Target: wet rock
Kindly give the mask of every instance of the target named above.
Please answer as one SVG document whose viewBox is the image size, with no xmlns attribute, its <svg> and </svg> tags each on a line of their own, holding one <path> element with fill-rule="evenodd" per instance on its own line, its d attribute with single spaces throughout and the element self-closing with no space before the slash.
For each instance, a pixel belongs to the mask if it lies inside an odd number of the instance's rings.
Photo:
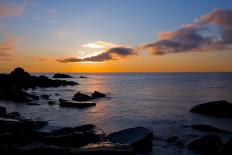
<svg viewBox="0 0 232 155">
<path fill-rule="evenodd" d="M 232 139 L 228 140 L 225 144 L 224 143 L 222 147 L 217 154 L 218 155 L 231 155 L 232 153 Z"/>
<path fill-rule="evenodd" d="M 81 102 L 81 101 L 85 101 L 93 99 L 91 96 L 78 92 L 79 93 L 77 93 L 73 96 L 73 100 Z"/>
<path fill-rule="evenodd" d="M 18 119 L 25 119 L 25 118 L 20 116 L 22 115 L 18 112 L 13 112 L 9 113 L 5 116 L 8 118 L 20 120 Z"/>
<path fill-rule="evenodd" d="M 223 100 L 219 100 L 221 101 L 217 101 L 205 103 L 194 106 L 190 111 L 191 112 L 198 113 L 202 114 L 215 116 L 222 117 L 232 117 L 232 104 L 227 101 Z"/>
<path fill-rule="evenodd" d="M 7 112 L 5 107 L 0 106 L 0 116 L 2 116 L 6 115 Z"/>
<path fill-rule="evenodd" d="M 85 76 L 80 76 L 80 78 L 88 78 Z"/>
<path fill-rule="evenodd" d="M 167 139 L 166 138 L 166 142 L 170 143 L 174 143 L 175 142 L 180 138 L 176 136 L 173 136 L 171 137 Z"/>
<path fill-rule="evenodd" d="M 136 128 L 131 128 L 123 130 L 113 133 L 108 136 L 109 141 L 113 143 L 127 144 L 130 145 L 136 149 L 146 149 L 151 148 L 152 145 L 153 133 L 152 131 L 143 127 L 134 127 Z"/>
<path fill-rule="evenodd" d="M 49 95 L 44 95 L 46 94 L 40 96 L 40 97 L 47 100 L 49 99 Z"/>
<path fill-rule="evenodd" d="M 209 125 L 201 124 L 194 124 L 196 125 L 191 125 L 190 127 L 196 130 L 202 131 L 204 132 L 208 132 L 223 133 L 231 133 L 229 131 L 223 130 Z"/>
<path fill-rule="evenodd" d="M 93 106 L 96 106 L 96 103 L 90 102 L 83 102 L 85 103 L 81 102 L 75 102 L 65 101 L 61 101 L 59 105 L 62 107 L 72 107 L 81 108 L 85 108 Z"/>
<path fill-rule="evenodd" d="M 72 76 L 65 74 L 57 73 L 53 75 L 53 78 L 74 78 Z"/>
<path fill-rule="evenodd" d="M 96 91 L 94 91 L 91 96 L 94 98 L 105 98 L 106 96 L 106 95 L 100 92 Z"/>
<path fill-rule="evenodd" d="M 28 119 L 18 119 L 4 118 L 0 118 L 0 132 L 18 132 L 34 130 L 39 128 L 43 126 L 48 124 L 48 122 L 44 121 L 35 121 Z"/>
<path fill-rule="evenodd" d="M 93 143 L 78 149 L 72 149 L 71 152 L 72 154 L 83 155 L 135 155 L 135 152 L 133 148 L 128 145 L 117 144 L 113 144 L 109 142 L 103 142 L 99 143 Z"/>
<path fill-rule="evenodd" d="M 222 146 L 222 142 L 221 138 L 217 135 L 213 134 L 208 134 L 198 139 L 194 140 L 188 144 L 188 148 L 192 150 L 198 151 L 206 154 L 214 154 L 219 151 L 220 147 Z"/>
<path fill-rule="evenodd" d="M 59 146 L 76 147 L 80 147 L 88 144 L 91 143 L 101 142 L 106 141 L 106 137 L 103 131 L 103 130 L 97 128 L 93 125 L 89 124 L 90 125 L 85 125 L 77 127 L 71 128 L 71 127 L 59 129 L 52 132 L 45 138 L 45 141 L 51 144 L 57 145 Z"/>
</svg>

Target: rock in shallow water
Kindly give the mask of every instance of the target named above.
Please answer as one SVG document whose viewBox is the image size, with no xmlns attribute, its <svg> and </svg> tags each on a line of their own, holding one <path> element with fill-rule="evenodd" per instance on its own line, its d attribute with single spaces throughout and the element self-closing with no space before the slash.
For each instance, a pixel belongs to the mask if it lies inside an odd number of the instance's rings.
<svg viewBox="0 0 232 155">
<path fill-rule="evenodd" d="M 115 143 L 126 144 L 130 145 L 136 149 L 140 150 L 143 149 L 147 149 L 152 147 L 153 132 L 150 130 L 143 127 L 134 127 L 136 128 L 131 128 L 123 130 L 111 134 L 106 138 L 108 138 L 110 142 Z"/>
<path fill-rule="evenodd" d="M 190 111 L 191 112 L 198 113 L 202 114 L 215 116 L 222 117 L 232 117 L 232 104 L 227 101 L 223 100 L 219 100 L 221 101 L 217 101 L 205 103 L 194 106 Z"/>
<path fill-rule="evenodd" d="M 94 98 L 90 96 L 79 92 L 78 92 L 73 96 L 73 100 L 81 102 L 81 101 L 85 101 L 93 99 Z"/>
<path fill-rule="evenodd" d="M 85 108 L 93 106 L 96 106 L 96 103 L 90 102 L 83 102 L 85 103 L 79 102 L 75 102 L 65 101 L 61 101 L 60 104 L 61 107 L 72 107 L 81 108 Z"/>
<path fill-rule="evenodd" d="M 53 75 L 53 78 L 74 78 L 72 76 L 65 74 L 57 73 Z"/>
<path fill-rule="evenodd" d="M 91 96 L 94 98 L 105 98 L 106 96 L 106 95 L 100 92 L 96 91 L 94 91 Z"/>
<path fill-rule="evenodd" d="M 203 153 L 211 155 L 214 154 L 219 151 L 220 147 L 222 146 L 222 142 L 221 138 L 217 135 L 213 134 L 208 134 L 198 139 L 194 140 L 188 144 L 188 148 L 192 150 L 198 151 Z"/>
<path fill-rule="evenodd" d="M 128 145 L 117 144 L 113 144 L 109 142 L 99 142 L 101 143 L 96 143 L 90 144 L 81 148 L 77 149 L 73 149 L 71 150 L 71 154 L 82 155 L 135 155 L 135 152 L 133 148 Z"/>
</svg>

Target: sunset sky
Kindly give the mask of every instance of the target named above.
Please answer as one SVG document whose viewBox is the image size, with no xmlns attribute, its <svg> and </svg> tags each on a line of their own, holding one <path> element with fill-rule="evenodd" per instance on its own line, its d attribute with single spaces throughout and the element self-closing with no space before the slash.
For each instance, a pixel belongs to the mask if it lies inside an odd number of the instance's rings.
<svg viewBox="0 0 232 155">
<path fill-rule="evenodd" d="M 0 0 L 0 72 L 7 72 L 17 67 L 22 67 L 31 72 L 195 72 L 232 71 L 232 0 L 122 0 Z"/>
</svg>

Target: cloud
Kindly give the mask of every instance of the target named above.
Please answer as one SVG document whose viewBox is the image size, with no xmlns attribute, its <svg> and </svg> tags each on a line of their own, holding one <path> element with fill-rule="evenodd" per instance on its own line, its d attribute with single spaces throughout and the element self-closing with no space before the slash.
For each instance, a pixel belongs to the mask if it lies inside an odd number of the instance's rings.
<svg viewBox="0 0 232 155">
<path fill-rule="evenodd" d="M 83 58 L 69 57 L 70 58 L 59 59 L 58 61 L 63 63 L 72 62 L 102 62 L 112 60 L 116 60 L 120 58 L 124 58 L 129 56 L 136 55 L 137 52 L 132 48 L 126 47 L 122 47 L 123 46 L 119 47 L 113 47 L 108 49 L 97 55 Z"/>
<path fill-rule="evenodd" d="M 142 46 L 142 49 L 146 49 L 150 51 L 156 55 L 162 55 L 170 53 L 189 52 L 203 52 L 228 49 L 232 47 L 232 11 L 222 9 L 218 9 L 200 17 L 191 23 L 192 24 L 185 25 L 174 31 L 167 32 L 163 32 L 159 33 L 159 40 Z"/>
<path fill-rule="evenodd" d="M 0 2 L 0 16 L 5 16 L 9 17 L 14 16 L 20 16 L 22 13 L 24 9 L 24 5 L 12 4 L 7 4 Z"/>
<path fill-rule="evenodd" d="M 12 51 L 14 47 L 16 42 L 14 38 L 10 38 L 6 39 L 4 41 L 0 42 L 0 57 L 10 57 L 11 55 L 11 51 Z"/>
</svg>

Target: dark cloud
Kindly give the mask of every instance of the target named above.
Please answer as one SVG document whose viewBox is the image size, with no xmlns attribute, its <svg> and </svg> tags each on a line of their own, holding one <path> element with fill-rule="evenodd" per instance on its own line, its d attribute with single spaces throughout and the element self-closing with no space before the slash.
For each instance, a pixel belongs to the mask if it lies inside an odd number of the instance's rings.
<svg viewBox="0 0 232 155">
<path fill-rule="evenodd" d="M 114 47 L 109 49 L 95 56 L 87 57 L 82 59 L 78 58 L 72 57 L 61 59 L 58 60 L 58 61 L 63 63 L 70 62 L 102 62 L 112 60 L 116 60 L 120 58 L 131 56 L 136 54 L 136 52 L 133 48 L 121 47 Z"/>
<path fill-rule="evenodd" d="M 174 31 L 167 32 L 163 32 L 159 34 L 159 40 L 155 42 L 145 45 L 141 48 L 150 50 L 153 54 L 160 55 L 171 53 L 185 52 L 208 51 L 219 50 L 231 48 L 232 44 L 232 11 L 223 9 L 219 9 L 202 16 L 196 20 L 192 23 L 184 26 Z"/>
</svg>

